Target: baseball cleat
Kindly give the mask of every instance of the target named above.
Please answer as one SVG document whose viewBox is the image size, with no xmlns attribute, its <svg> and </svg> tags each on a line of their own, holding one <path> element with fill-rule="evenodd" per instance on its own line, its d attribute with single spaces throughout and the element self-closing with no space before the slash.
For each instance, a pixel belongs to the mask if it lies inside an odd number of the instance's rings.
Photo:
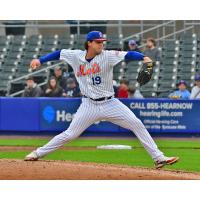
<svg viewBox="0 0 200 200">
<path fill-rule="evenodd" d="M 166 165 L 171 165 L 175 163 L 179 160 L 179 157 L 165 157 L 165 160 L 161 161 L 159 161 L 159 160 L 155 162 L 155 167 L 156 169 L 160 169 Z"/>
<path fill-rule="evenodd" d="M 25 157 L 24 161 L 37 161 L 39 158 L 34 150 L 33 152 L 32 152 Z"/>
</svg>

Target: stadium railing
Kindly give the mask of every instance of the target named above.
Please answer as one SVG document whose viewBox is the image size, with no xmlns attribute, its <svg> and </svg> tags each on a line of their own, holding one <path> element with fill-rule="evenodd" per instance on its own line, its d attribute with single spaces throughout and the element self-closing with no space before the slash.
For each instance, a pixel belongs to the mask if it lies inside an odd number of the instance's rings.
<svg viewBox="0 0 200 200">
<path fill-rule="evenodd" d="M 9 81 L 8 85 L 7 96 L 12 97 L 18 96 L 19 95 L 23 93 L 24 91 L 25 90 L 21 90 L 13 93 L 10 93 L 11 85 L 12 84 L 22 80 L 24 80 L 29 77 L 32 76 L 34 76 L 41 73 L 42 72 L 46 72 L 47 78 L 44 82 L 40 83 L 37 84 L 40 86 L 47 84 L 47 83 L 49 72 L 50 69 L 54 69 L 56 67 L 61 65 L 65 63 L 66 62 L 62 61 L 60 62 L 55 64 L 51 66 L 46 67 L 33 72 L 29 73 L 26 75 L 22 76 L 18 78 L 12 79 L 14 80 Z"/>
</svg>

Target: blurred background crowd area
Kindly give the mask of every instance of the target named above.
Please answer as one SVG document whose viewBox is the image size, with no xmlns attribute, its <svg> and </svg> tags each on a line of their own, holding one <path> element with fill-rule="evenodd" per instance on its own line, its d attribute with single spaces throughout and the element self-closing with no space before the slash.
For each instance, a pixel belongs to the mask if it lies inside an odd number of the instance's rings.
<svg viewBox="0 0 200 200">
<path fill-rule="evenodd" d="M 105 49 L 110 50 L 139 51 L 152 58 L 156 62 L 152 79 L 149 83 L 144 86 L 140 87 L 136 81 L 142 62 L 134 61 L 129 62 L 123 61 L 115 66 L 113 72 L 113 81 L 115 96 L 119 98 L 161 98 L 184 99 L 191 99 L 200 98 L 200 70 L 199 66 L 200 54 L 200 21 L 173 21 L 129 20 L 123 21 L 119 20 L 111 21 L 66 20 L 60 21 L 15 21 L 0 21 L 0 96 L 21 97 L 21 96 L 28 97 L 79 97 L 82 95 L 72 70 L 71 66 L 63 62 L 49 62 L 45 64 L 38 70 L 34 71 L 30 70 L 29 66 L 31 60 L 59 49 L 84 49 L 85 36 L 89 31 L 98 30 L 102 32 L 108 40 L 105 44 Z"/>
</svg>

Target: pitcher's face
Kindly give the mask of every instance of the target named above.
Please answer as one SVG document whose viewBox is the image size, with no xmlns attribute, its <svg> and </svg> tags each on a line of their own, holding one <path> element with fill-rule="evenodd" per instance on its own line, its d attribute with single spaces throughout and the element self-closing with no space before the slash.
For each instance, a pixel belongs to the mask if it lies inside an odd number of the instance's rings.
<svg viewBox="0 0 200 200">
<path fill-rule="evenodd" d="M 99 54 L 101 53 L 104 47 L 104 45 L 103 41 L 90 41 L 92 42 L 88 42 L 88 45 L 90 49 L 94 51 L 94 53 L 98 55 Z"/>
</svg>

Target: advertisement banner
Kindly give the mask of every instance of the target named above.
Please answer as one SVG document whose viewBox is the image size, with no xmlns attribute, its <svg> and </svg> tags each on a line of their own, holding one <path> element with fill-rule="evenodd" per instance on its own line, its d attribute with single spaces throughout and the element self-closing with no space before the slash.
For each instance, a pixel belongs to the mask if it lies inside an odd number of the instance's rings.
<svg viewBox="0 0 200 200">
<path fill-rule="evenodd" d="M 39 124 L 39 104 L 39 100 L 36 98 L 8 98 L 4 97 L 6 98 L 1 98 L 0 103 L 0 108 L 1 130 L 6 131 L 40 131 Z"/>
<path fill-rule="evenodd" d="M 69 126 L 75 114 L 81 103 L 81 99 L 79 98 L 73 98 L 69 99 L 63 98 L 53 98 L 49 99 L 45 98 L 41 98 L 40 103 L 40 129 L 43 131 L 61 131 L 66 130 Z M 88 127 L 87 131 L 94 132 L 118 132 L 119 128 L 119 127 L 109 122 L 103 121 L 98 121 L 89 127 Z"/>
<path fill-rule="evenodd" d="M 0 98 L 0 131 L 30 131 L 34 132 L 46 131 L 59 132 L 67 129 L 69 126 L 81 102 L 81 98 L 8 98 Z M 200 107 L 200 100 L 180 100 L 158 99 L 120 99 L 144 124 L 150 133 L 172 133 L 200 133 L 200 119 L 199 115 Z M 127 133 L 130 131 L 106 121 L 100 121 L 102 122 L 97 122 L 89 127 L 86 131 L 96 133 L 118 133 L 116 132 Z"/>
<path fill-rule="evenodd" d="M 144 124 L 147 129 L 151 132 L 156 132 L 154 133 L 160 132 L 160 133 L 164 132 L 168 133 L 173 132 L 173 133 L 178 132 L 176 133 L 183 132 L 200 132 L 200 118 L 199 114 L 200 108 L 200 100 L 179 100 L 157 99 L 147 99 L 139 100 L 123 99 L 122 102 L 132 110 L 135 114 Z"/>
<path fill-rule="evenodd" d="M 81 99 L 79 98 L 68 99 L 64 98 L 41 98 L 40 101 L 39 117 L 40 125 L 40 130 L 44 131 L 48 130 L 57 131 L 61 131 L 66 130 L 69 126 L 81 102 Z"/>
</svg>

